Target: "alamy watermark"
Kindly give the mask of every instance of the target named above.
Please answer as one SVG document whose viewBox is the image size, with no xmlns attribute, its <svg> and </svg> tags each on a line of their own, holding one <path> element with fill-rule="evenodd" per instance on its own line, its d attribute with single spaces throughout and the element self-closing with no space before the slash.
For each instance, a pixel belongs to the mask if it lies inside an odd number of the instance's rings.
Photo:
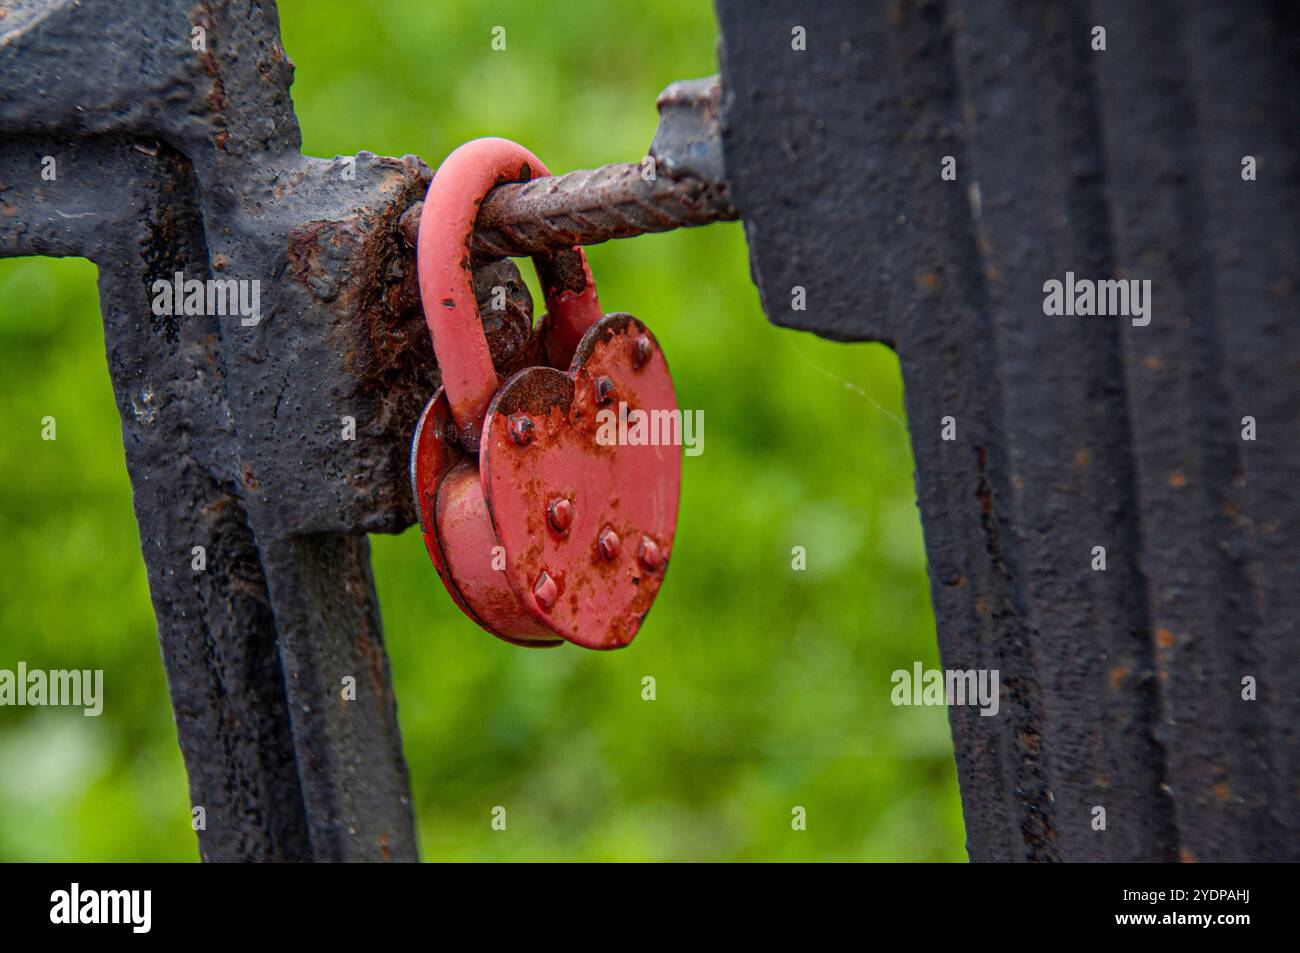
<svg viewBox="0 0 1300 953">
<path fill-rule="evenodd" d="M 683 446 L 685 456 L 698 456 L 703 452 L 704 434 L 704 410 L 656 410 L 629 409 L 625 401 L 620 401 L 617 410 L 605 408 L 598 411 L 596 417 L 598 425 L 596 440 L 600 445 L 651 446 Z"/>
<path fill-rule="evenodd" d="M 895 705 L 979 705 L 981 716 L 996 716 L 1000 703 L 1000 671 L 995 669 L 948 670 L 924 669 L 918 660 L 911 671 L 899 669 L 892 673 L 891 680 L 895 686 L 891 693 L 891 702 Z"/>
<path fill-rule="evenodd" d="M 138 934 L 150 932 L 152 891 L 147 889 L 115 890 L 83 890 L 78 883 L 72 882 L 69 890 L 56 890 L 51 895 L 50 923 L 58 925 L 91 924 L 95 925 L 118 924 L 131 926 L 133 932 Z"/>
<path fill-rule="evenodd" d="M 1133 326 L 1141 327 L 1149 324 L 1151 319 L 1151 279 L 1124 279 L 1106 280 L 1076 279 L 1073 271 L 1067 271 L 1064 280 L 1050 279 L 1043 284 L 1044 299 L 1043 311 L 1046 316 L 1131 316 Z"/>
<path fill-rule="evenodd" d="M 0 669 L 0 706 L 20 706 L 82 707 L 85 717 L 98 717 L 103 711 L 103 670 L 29 670 L 25 662 L 20 661 L 16 670 Z"/>
<path fill-rule="evenodd" d="M 154 296 L 151 305 L 154 316 L 216 316 L 239 315 L 242 326 L 251 327 L 260 323 L 260 280 L 227 278 L 202 280 L 195 278 L 185 279 L 183 272 L 176 271 L 171 279 L 156 279 L 150 287 Z"/>
</svg>

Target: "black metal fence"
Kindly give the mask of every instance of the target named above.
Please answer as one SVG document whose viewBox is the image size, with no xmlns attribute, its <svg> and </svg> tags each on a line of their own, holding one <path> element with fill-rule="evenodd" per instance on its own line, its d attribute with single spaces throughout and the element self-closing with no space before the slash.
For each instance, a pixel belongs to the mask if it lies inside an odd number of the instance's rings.
<svg viewBox="0 0 1300 953">
<path fill-rule="evenodd" d="M 972 859 L 1300 859 L 1300 662 L 1296 482 L 1300 475 L 1300 326 L 1297 305 L 1300 205 L 1300 14 L 1289 4 L 832 2 L 794 13 L 781 3 L 720 0 L 725 181 L 749 234 L 755 279 L 771 320 L 840 340 L 884 340 L 902 359 L 943 662 L 950 669 L 999 669 L 1002 715 L 950 708 Z M 360 154 L 352 164 L 302 157 L 275 8 L 269 0 L 144 0 L 131 4 L 18 0 L 0 23 L 0 255 L 84 255 L 99 264 L 107 347 L 165 664 L 194 803 L 209 812 L 199 843 L 204 859 L 413 859 L 416 854 L 409 794 L 364 533 L 397 531 L 414 521 L 405 474 L 411 427 L 437 380 L 401 220 L 428 184 L 422 162 Z M 185 278 L 262 280 L 257 312 L 227 316 L 218 334 L 151 309 L 156 282 Z M 1071 282 L 1126 282 L 1125 314 L 1048 314 L 1050 281 Z M 84 185 L 52 194 L 31 171 L 56 154 Z M 335 671 L 363 672 L 373 684 L 341 713 Z M 163 26 L 179 17 L 202 30 L 203 50 Z M 213 571 L 180 572 L 198 545 Z M 345 417 L 357 423 L 356 440 L 337 439 Z"/>
</svg>

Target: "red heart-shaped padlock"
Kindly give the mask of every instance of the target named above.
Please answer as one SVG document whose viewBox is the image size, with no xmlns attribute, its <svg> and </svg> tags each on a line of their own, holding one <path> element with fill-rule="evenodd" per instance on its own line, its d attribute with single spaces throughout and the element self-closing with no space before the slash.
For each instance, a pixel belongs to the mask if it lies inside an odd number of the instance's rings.
<svg viewBox="0 0 1300 953">
<path fill-rule="evenodd" d="M 549 174 L 534 156 L 508 140 L 490 139 L 468 143 L 449 156 L 433 179 L 422 215 L 418 240 L 421 295 L 445 384 L 424 409 L 412 443 L 411 480 L 426 545 L 443 582 L 461 609 L 488 631 L 508 641 L 528 645 L 558 644 L 560 638 L 598 650 L 624 646 L 634 638 L 662 583 L 675 529 L 681 464 L 680 417 L 667 365 L 655 339 L 640 321 L 624 313 L 599 318 L 598 298 L 581 250 L 575 247 L 538 262 L 549 312 L 537 331 L 546 338 L 540 350 L 568 370 L 541 366 L 522 369 L 499 387 L 473 297 L 468 242 L 482 197 L 496 184 Z M 567 275 L 565 291 L 553 287 L 559 274 Z"/>
</svg>

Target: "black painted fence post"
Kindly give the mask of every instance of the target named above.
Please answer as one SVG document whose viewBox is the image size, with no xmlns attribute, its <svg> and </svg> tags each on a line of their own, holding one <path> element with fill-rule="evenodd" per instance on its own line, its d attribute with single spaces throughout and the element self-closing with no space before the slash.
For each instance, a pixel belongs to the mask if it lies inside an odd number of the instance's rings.
<svg viewBox="0 0 1300 953">
<path fill-rule="evenodd" d="M 972 860 L 1300 860 L 1300 495 L 1300 246 L 1300 11 L 1286 4 L 834 0 L 803 9 L 770 0 L 716 0 L 723 35 L 724 155 L 734 203 L 744 220 L 762 303 L 773 322 L 840 340 L 882 340 L 897 349 L 902 365 L 944 668 L 1000 670 L 1000 713 L 950 707 Z M 1148 282 L 1147 314 L 1046 315 L 1047 282 L 1081 279 Z M 806 309 L 792 310 L 794 288 L 805 289 Z"/>
</svg>

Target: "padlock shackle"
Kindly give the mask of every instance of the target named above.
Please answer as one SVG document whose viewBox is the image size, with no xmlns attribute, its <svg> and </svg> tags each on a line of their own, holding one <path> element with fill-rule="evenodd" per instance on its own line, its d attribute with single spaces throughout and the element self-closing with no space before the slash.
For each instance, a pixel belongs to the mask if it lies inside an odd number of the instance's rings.
<svg viewBox="0 0 1300 953">
<path fill-rule="evenodd" d="M 487 408 L 499 385 L 475 300 L 469 243 L 483 198 L 498 185 L 550 176 L 544 164 L 520 144 L 501 138 L 480 138 L 461 145 L 446 158 L 433 177 L 424 203 L 417 239 L 418 278 L 423 308 L 460 442 L 470 450 L 477 449 Z M 566 361 L 587 329 L 600 319 L 600 304 L 585 255 L 577 245 L 571 250 L 535 257 L 556 346 L 551 349 Z M 562 256 L 575 255 L 586 284 L 579 290 L 553 288 L 555 274 L 575 271 L 571 264 L 566 270 Z M 577 286 L 581 278 L 568 283 Z"/>
</svg>

